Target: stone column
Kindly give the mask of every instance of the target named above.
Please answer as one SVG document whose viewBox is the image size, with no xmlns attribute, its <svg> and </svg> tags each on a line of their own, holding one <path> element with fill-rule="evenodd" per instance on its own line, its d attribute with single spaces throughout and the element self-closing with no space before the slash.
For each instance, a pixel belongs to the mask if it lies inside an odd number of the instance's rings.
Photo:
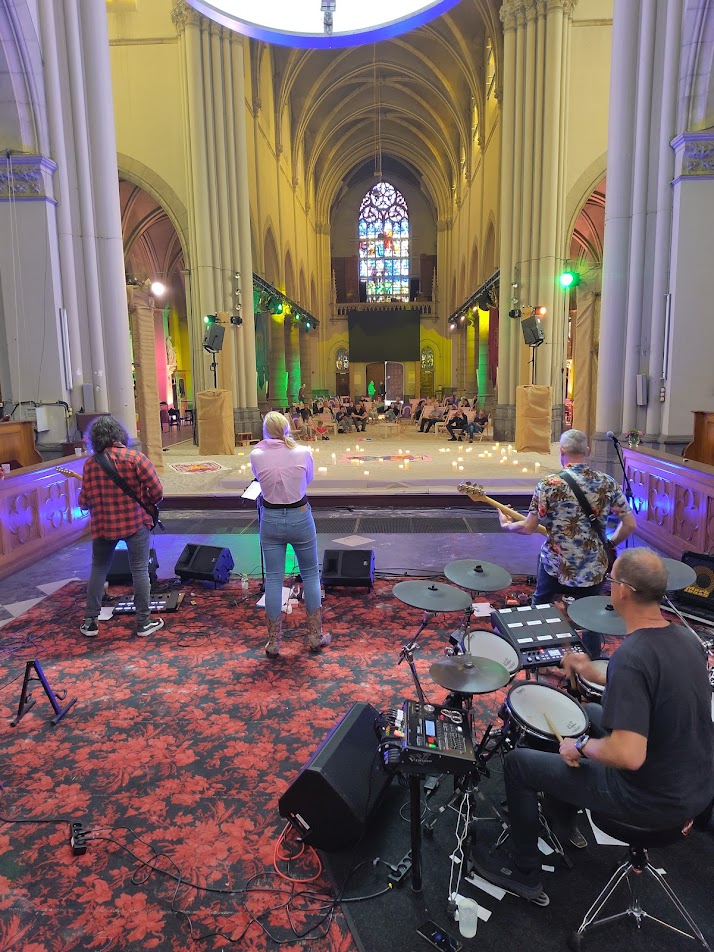
<svg viewBox="0 0 714 952">
<path fill-rule="evenodd" d="M 292 316 L 288 316 L 284 322 L 285 360 L 287 375 L 287 394 L 288 404 L 296 401 L 301 379 L 299 337 L 299 328 Z"/>
<path fill-rule="evenodd" d="M 92 0 L 79 0 L 83 61 L 94 207 L 101 302 L 101 316 L 105 353 L 112 356 L 106 365 L 109 408 L 114 416 L 125 426 L 130 437 L 136 437 L 136 429 L 128 319 L 126 307 L 124 256 L 118 180 L 117 154 L 110 64 L 106 5 Z"/>
<path fill-rule="evenodd" d="M 299 346 L 300 362 L 301 384 L 305 385 L 308 398 L 311 401 L 313 388 L 312 373 L 312 346 L 311 348 L 312 337 L 311 333 L 303 329 L 299 333 Z"/>
<path fill-rule="evenodd" d="M 135 287 L 127 287 L 125 292 L 130 319 L 135 371 L 136 405 L 143 450 L 159 472 L 163 471 L 164 467 L 160 415 L 160 407 L 156 363 L 154 317 L 153 299 L 142 289 Z"/>
</svg>

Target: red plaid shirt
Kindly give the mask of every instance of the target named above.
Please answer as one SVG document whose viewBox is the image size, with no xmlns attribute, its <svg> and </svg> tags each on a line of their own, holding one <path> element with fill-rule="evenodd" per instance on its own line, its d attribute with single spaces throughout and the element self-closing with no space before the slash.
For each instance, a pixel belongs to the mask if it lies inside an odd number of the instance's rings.
<svg viewBox="0 0 714 952">
<path fill-rule="evenodd" d="M 79 506 L 90 511 L 92 538 L 121 539 L 133 534 L 144 525 L 151 526 L 153 521 L 143 509 L 117 486 L 113 483 L 95 459 L 91 456 L 86 462 L 83 470 L 82 487 L 78 498 Z M 118 474 L 123 478 L 142 501 L 150 505 L 159 503 L 163 495 L 163 489 L 153 464 L 144 454 L 116 442 L 106 450 L 106 454 L 116 467 Z"/>
</svg>

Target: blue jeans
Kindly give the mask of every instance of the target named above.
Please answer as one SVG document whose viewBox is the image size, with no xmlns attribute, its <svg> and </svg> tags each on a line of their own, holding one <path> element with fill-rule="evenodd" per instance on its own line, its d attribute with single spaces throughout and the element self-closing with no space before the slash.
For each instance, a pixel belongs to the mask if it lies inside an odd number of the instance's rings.
<svg viewBox="0 0 714 952">
<path fill-rule="evenodd" d="M 143 526 L 125 539 L 132 574 L 137 628 L 144 625 L 150 620 L 150 582 L 148 568 L 151 532 L 148 526 Z M 104 587 L 118 540 L 94 539 L 92 543 L 92 567 L 87 589 L 87 601 L 85 618 L 97 619 L 100 613 Z"/>
<path fill-rule="evenodd" d="M 560 583 L 558 579 L 546 571 L 541 560 L 539 558 L 537 573 L 536 587 L 531 600 L 532 606 L 551 603 L 556 595 L 561 594 L 577 599 L 585 597 L 598 595 L 602 588 L 604 580 L 592 586 L 568 586 Z M 587 652 L 592 659 L 599 659 L 602 649 L 602 634 L 591 631 L 583 630 L 581 638 Z"/>
<path fill-rule="evenodd" d="M 310 614 L 316 611 L 321 605 L 320 583 L 315 525 L 310 504 L 295 508 L 270 509 L 261 505 L 260 539 L 264 559 L 266 586 L 266 615 L 272 620 L 279 619 L 282 609 L 282 590 L 285 573 L 287 545 L 291 545 L 296 555 L 303 584 L 306 611 Z"/>
</svg>

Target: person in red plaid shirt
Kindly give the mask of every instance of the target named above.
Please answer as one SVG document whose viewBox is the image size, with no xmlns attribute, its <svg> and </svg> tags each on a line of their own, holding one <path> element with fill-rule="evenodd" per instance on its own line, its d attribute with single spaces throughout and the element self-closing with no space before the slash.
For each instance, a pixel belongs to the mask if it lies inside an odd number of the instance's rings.
<svg viewBox="0 0 714 952">
<path fill-rule="evenodd" d="M 90 511 L 92 539 L 92 566 L 87 591 L 87 602 L 84 621 L 79 629 L 87 637 L 96 637 L 104 587 L 117 543 L 122 539 L 126 543 L 133 580 L 137 635 L 143 638 L 163 627 L 163 619 L 150 617 L 150 581 L 148 568 L 152 519 L 142 507 L 112 482 L 95 457 L 90 457 L 85 463 L 78 505 Z M 127 447 L 128 435 L 120 423 L 110 416 L 101 416 L 93 422 L 89 431 L 89 441 L 95 454 L 104 453 L 141 501 L 150 506 L 158 505 L 163 496 L 163 489 L 153 464 L 143 453 Z"/>
</svg>

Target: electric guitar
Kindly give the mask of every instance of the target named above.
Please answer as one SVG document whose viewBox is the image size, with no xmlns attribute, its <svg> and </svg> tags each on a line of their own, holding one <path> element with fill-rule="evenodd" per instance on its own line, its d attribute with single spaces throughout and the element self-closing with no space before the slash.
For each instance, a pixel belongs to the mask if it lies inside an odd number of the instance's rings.
<svg viewBox="0 0 714 952">
<path fill-rule="evenodd" d="M 159 518 L 159 508 L 155 505 L 145 503 L 129 493 L 126 493 L 138 503 L 141 507 L 153 520 L 152 530 L 158 526 L 163 529 L 164 528 Z M 81 482 L 83 478 L 83 475 L 65 467 L 57 466 L 56 471 L 63 475 L 73 478 Z"/>
<path fill-rule="evenodd" d="M 57 472 L 68 477 L 72 477 L 77 480 L 81 482 L 83 477 L 82 474 L 68 468 L 60 466 L 55 467 Z"/>
<path fill-rule="evenodd" d="M 483 486 L 467 482 L 461 484 L 457 487 L 458 491 L 467 495 L 475 502 L 483 502 L 502 512 L 515 521 L 524 521 L 526 516 L 488 496 L 484 492 Z M 548 533 L 545 527 L 539 525 L 535 531 L 547 537 Z"/>
</svg>

